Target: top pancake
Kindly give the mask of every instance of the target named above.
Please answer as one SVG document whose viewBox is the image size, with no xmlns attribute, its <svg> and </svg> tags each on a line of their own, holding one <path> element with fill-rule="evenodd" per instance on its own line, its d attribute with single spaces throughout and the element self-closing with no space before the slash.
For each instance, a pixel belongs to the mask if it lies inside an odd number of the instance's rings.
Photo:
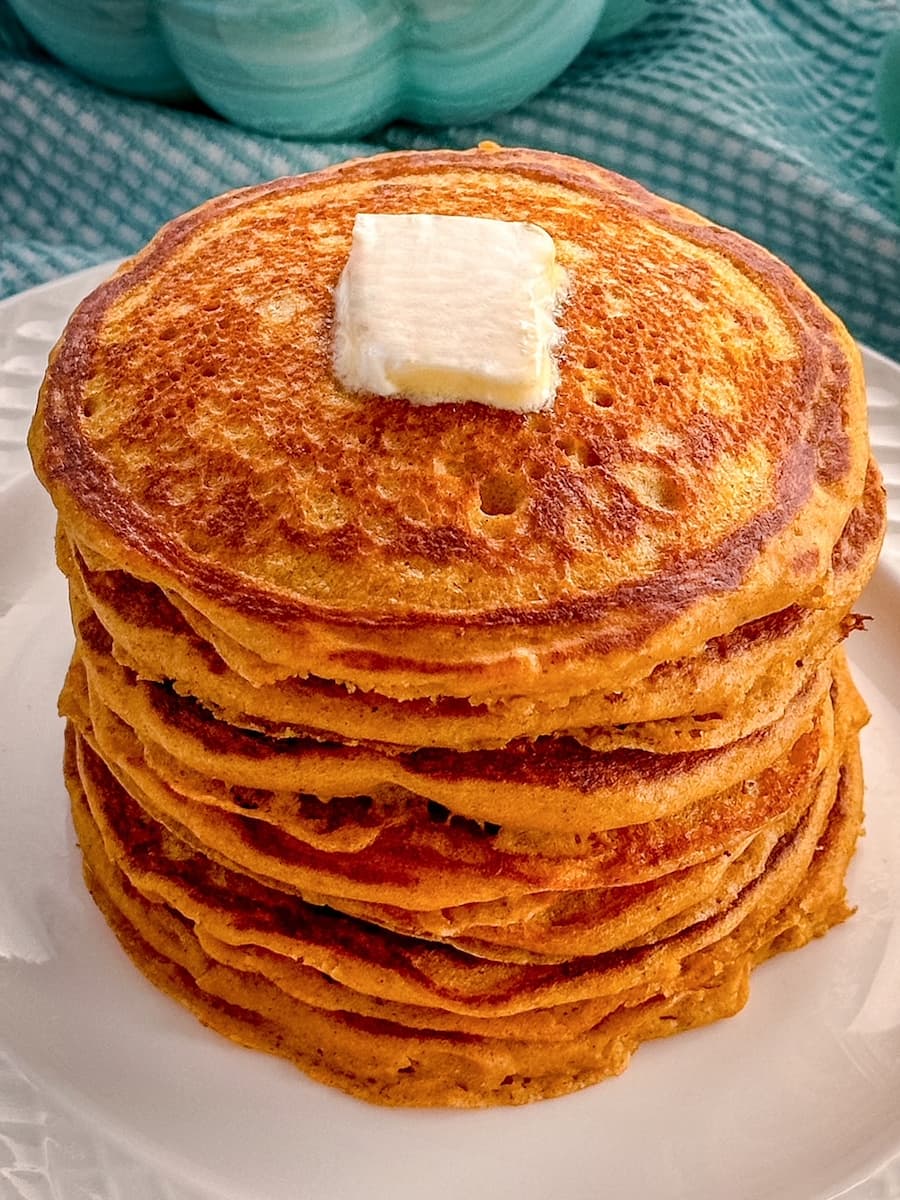
<svg viewBox="0 0 900 1200">
<path fill-rule="evenodd" d="M 171 224 L 78 308 L 53 354 L 30 438 L 35 466 L 74 537 L 119 567 L 168 590 L 268 662 L 393 694 L 496 695 L 609 680 L 697 650 L 708 639 L 790 604 L 827 604 L 833 548 L 862 493 L 867 459 L 863 381 L 858 356 L 844 328 L 786 267 L 763 250 L 592 165 L 533 150 L 387 154 L 221 196 Z M 465 214 L 537 222 L 551 234 L 568 277 L 559 389 L 552 412 L 523 415 L 470 403 L 429 406 L 344 392 L 331 373 L 333 290 L 349 252 L 352 221 L 357 211 Z"/>
</svg>

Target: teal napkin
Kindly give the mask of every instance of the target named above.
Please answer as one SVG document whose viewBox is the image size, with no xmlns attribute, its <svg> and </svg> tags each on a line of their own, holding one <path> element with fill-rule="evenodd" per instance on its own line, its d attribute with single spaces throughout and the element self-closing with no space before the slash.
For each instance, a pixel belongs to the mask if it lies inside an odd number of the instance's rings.
<svg viewBox="0 0 900 1200">
<path fill-rule="evenodd" d="M 165 220 L 223 190 L 387 148 L 471 145 L 484 138 L 557 150 L 595 160 L 748 235 L 783 257 L 840 313 L 858 338 L 900 360 L 900 237 L 892 188 L 893 158 L 879 129 L 874 96 L 877 67 L 887 35 L 900 26 L 900 0 L 648 0 L 649 16 L 636 31 L 582 54 L 555 83 L 519 109 L 473 126 L 428 130 L 398 122 L 361 141 L 312 144 L 249 134 L 201 111 L 166 107 L 102 92 L 52 62 L 26 39 L 7 6 L 0 0 L 0 296 L 90 264 L 136 251 Z"/>
</svg>

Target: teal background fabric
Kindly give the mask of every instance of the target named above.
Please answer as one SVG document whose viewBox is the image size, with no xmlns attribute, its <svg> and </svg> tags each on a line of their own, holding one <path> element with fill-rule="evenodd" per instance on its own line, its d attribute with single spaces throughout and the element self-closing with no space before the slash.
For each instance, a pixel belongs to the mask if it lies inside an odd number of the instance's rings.
<svg viewBox="0 0 900 1200">
<path fill-rule="evenodd" d="M 651 15 L 636 30 L 604 46 L 586 50 L 556 82 L 519 109 L 474 125 L 430 130 L 396 122 L 360 141 L 316 143 L 283 140 L 246 132 L 201 111 L 166 107 L 101 91 L 58 66 L 27 39 L 6 4 L 0 0 L 0 296 L 137 248 L 167 219 L 223 190 L 382 149 L 447 145 L 465 148 L 484 138 L 557 150 L 595 160 L 750 236 L 782 256 L 842 315 L 858 338 L 900 360 L 900 236 L 892 184 L 893 159 L 879 129 L 875 99 L 876 66 L 887 34 L 900 26 L 900 0 L 650 0 Z"/>
</svg>

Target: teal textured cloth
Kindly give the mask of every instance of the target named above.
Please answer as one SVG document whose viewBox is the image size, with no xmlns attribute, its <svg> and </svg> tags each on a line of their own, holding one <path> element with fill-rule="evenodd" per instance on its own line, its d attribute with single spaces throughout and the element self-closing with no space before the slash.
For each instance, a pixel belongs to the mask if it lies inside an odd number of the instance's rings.
<svg viewBox="0 0 900 1200">
<path fill-rule="evenodd" d="M 64 273 L 137 250 L 165 220 L 223 190 L 388 148 L 472 145 L 483 138 L 575 154 L 610 167 L 759 241 L 784 258 L 843 316 L 858 339 L 900 359 L 900 237 L 892 186 L 893 159 L 879 130 L 874 94 L 877 63 L 887 34 L 900 26 L 900 0 L 651 0 L 651 14 L 638 29 L 598 49 L 585 51 L 556 82 L 521 108 L 474 126 L 424 130 L 399 122 L 355 143 L 303 143 L 247 133 L 202 112 L 170 108 L 106 93 L 51 62 L 25 37 L 4 1 L 0 0 L 0 296 Z"/>
</svg>

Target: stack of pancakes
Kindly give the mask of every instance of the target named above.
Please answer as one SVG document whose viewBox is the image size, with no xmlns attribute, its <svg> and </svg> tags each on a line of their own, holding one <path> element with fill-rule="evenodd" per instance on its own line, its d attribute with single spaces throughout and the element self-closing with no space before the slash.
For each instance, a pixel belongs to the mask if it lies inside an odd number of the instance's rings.
<svg viewBox="0 0 900 1200">
<path fill-rule="evenodd" d="M 599 168 L 549 154 L 487 148 L 383 156 L 221 197 L 176 221 L 79 307 L 52 356 L 30 439 L 36 469 L 59 510 L 58 561 L 68 579 L 77 644 L 60 703 L 67 722 L 65 770 L 88 887 L 128 953 L 149 978 L 230 1039 L 288 1057 L 314 1077 L 378 1103 L 477 1106 L 555 1096 L 621 1071 L 638 1043 L 737 1012 L 747 997 L 749 970 L 772 952 L 801 945 L 847 915 L 843 877 L 861 826 L 862 786 L 857 734 L 867 715 L 848 675 L 840 643 L 859 622 L 851 608 L 873 568 L 884 525 L 883 489 L 869 457 L 861 363 L 846 330 L 790 271 L 758 247 Z M 537 222 L 551 234 L 568 277 L 559 388 L 552 411 L 526 415 L 468 403 L 429 407 L 342 391 L 331 372 L 333 297 L 357 211 L 452 213 Z"/>
</svg>

